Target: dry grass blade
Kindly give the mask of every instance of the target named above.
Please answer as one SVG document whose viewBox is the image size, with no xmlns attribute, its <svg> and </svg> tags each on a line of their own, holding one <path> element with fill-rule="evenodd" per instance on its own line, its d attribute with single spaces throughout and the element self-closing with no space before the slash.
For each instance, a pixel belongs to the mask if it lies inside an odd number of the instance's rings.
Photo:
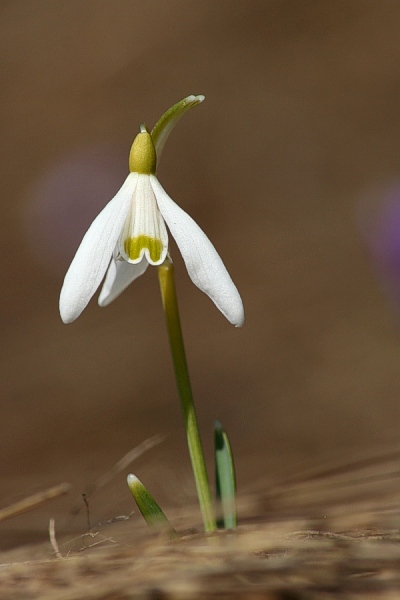
<svg viewBox="0 0 400 600">
<path fill-rule="evenodd" d="M 22 500 L 0 510 L 0 522 L 34 509 L 46 502 L 69 492 L 71 488 L 70 484 L 66 483 L 61 483 L 46 490 L 39 492 L 27 497 Z"/>
<path fill-rule="evenodd" d="M 143 454 L 155 446 L 159 444 L 164 440 L 164 436 L 160 435 L 156 435 L 150 438 L 149 438 L 131 450 L 126 454 L 107 472 L 96 480 L 89 489 L 89 493 L 92 493 L 107 484 L 122 471 L 128 467 Z"/>
</svg>

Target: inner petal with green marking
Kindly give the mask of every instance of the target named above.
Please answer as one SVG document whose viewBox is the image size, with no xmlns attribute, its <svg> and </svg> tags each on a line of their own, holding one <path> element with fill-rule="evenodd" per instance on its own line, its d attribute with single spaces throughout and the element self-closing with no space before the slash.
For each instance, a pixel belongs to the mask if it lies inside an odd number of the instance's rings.
<svg viewBox="0 0 400 600">
<path fill-rule="evenodd" d="M 137 182 L 132 196 L 131 205 L 119 241 L 119 251 L 123 259 L 130 263 L 137 264 L 145 257 L 150 264 L 159 265 L 164 261 L 168 250 L 168 236 L 164 220 L 158 208 L 157 201 L 151 184 L 150 177 L 146 174 L 137 174 Z"/>
<path fill-rule="evenodd" d="M 141 257 L 147 248 L 150 259 L 154 264 L 160 261 L 162 256 L 163 246 L 161 239 L 153 238 L 142 234 L 135 238 L 128 237 L 124 241 L 124 248 L 131 261 L 136 261 L 141 258 Z"/>
</svg>

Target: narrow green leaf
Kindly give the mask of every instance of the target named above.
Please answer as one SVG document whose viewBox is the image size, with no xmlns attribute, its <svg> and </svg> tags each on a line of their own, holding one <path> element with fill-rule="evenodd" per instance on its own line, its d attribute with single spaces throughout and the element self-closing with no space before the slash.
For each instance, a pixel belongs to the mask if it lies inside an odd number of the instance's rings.
<svg viewBox="0 0 400 600">
<path fill-rule="evenodd" d="M 217 420 L 214 425 L 215 455 L 216 485 L 216 492 L 219 515 L 217 521 L 218 528 L 232 529 L 236 528 L 237 524 L 236 493 L 236 482 L 233 457 L 229 440 L 227 434 Z"/>
<path fill-rule="evenodd" d="M 128 486 L 137 505 L 141 513 L 149 527 L 167 531 L 174 537 L 177 535 L 164 513 L 153 497 L 138 478 L 134 474 L 129 474 L 127 478 Z"/>
</svg>

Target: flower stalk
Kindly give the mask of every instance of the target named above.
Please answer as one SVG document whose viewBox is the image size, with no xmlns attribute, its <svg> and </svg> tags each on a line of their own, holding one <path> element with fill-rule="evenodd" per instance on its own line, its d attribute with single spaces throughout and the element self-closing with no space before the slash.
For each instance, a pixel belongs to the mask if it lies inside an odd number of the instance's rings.
<svg viewBox="0 0 400 600">
<path fill-rule="evenodd" d="M 215 519 L 209 482 L 204 457 L 194 405 L 182 334 L 174 276 L 174 267 L 171 259 L 167 257 L 163 264 L 158 267 L 158 274 L 164 311 L 166 320 L 178 392 L 180 397 L 190 457 L 205 531 L 210 532 L 216 529 Z"/>
</svg>

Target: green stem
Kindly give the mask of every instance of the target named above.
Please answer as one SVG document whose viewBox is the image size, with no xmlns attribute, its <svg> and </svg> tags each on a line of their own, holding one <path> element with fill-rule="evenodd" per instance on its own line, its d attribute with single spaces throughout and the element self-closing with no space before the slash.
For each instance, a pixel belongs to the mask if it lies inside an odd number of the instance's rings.
<svg viewBox="0 0 400 600">
<path fill-rule="evenodd" d="M 187 440 L 197 491 L 205 532 L 215 531 L 216 527 L 210 489 L 194 405 L 184 346 L 180 321 L 179 311 L 174 278 L 174 268 L 171 260 L 167 258 L 158 268 L 158 274 L 162 299 L 166 320 L 177 385 L 183 411 Z"/>
</svg>

